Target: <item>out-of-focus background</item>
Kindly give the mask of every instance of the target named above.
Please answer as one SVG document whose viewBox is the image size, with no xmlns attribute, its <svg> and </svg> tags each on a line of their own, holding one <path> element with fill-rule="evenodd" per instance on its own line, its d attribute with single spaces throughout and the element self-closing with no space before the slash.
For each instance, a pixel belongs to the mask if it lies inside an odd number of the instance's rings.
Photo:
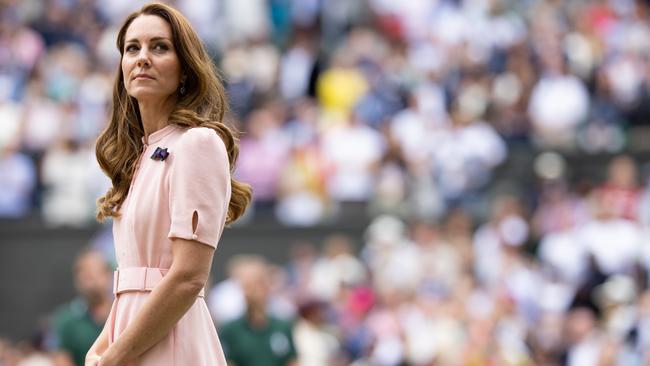
<svg viewBox="0 0 650 366">
<path fill-rule="evenodd" d="M 238 224 L 226 230 L 216 253 L 207 300 L 229 358 L 242 365 L 273 359 L 273 364 L 330 365 L 650 365 L 650 1 L 631 0 L 169 0 L 192 21 L 222 73 L 231 101 L 230 123 L 242 132 L 237 177 L 255 187 L 255 204 Z M 113 78 L 120 58 L 115 46 L 116 30 L 126 15 L 144 3 L 130 0 L 1 0 L 0 5 L 0 366 L 66 366 L 78 364 L 102 327 L 112 301 L 113 242 L 109 225 L 94 222 L 95 201 L 109 186 L 94 158 L 93 143 L 107 121 Z M 259 353 L 239 349 L 245 338 L 246 309 L 260 308 L 278 329 L 268 339 L 258 333 Z"/>
</svg>

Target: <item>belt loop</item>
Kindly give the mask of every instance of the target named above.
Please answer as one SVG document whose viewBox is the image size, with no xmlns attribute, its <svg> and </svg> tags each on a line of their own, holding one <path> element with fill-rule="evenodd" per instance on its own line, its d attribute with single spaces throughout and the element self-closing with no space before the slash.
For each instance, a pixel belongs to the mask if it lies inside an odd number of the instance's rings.
<svg viewBox="0 0 650 366">
<path fill-rule="evenodd" d="M 142 267 L 144 274 L 142 277 L 141 287 L 141 291 L 146 291 L 147 289 L 147 281 L 148 267 Z"/>
<path fill-rule="evenodd" d="M 114 271 L 113 291 L 114 296 L 117 296 L 119 285 L 119 269 L 118 269 Z"/>
</svg>

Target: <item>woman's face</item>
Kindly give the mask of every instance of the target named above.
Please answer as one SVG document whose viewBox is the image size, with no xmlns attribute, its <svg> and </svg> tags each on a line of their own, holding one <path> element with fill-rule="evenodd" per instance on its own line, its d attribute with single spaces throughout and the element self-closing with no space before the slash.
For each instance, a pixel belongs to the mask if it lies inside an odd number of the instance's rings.
<svg viewBox="0 0 650 366">
<path fill-rule="evenodd" d="M 168 99 L 175 99 L 181 80 L 181 74 L 180 63 L 173 45 L 171 27 L 164 19 L 154 15 L 142 15 L 133 20 L 126 31 L 123 54 L 121 64 L 125 87 L 129 95 L 135 98 L 140 102 L 145 101 L 164 101 Z"/>
</svg>

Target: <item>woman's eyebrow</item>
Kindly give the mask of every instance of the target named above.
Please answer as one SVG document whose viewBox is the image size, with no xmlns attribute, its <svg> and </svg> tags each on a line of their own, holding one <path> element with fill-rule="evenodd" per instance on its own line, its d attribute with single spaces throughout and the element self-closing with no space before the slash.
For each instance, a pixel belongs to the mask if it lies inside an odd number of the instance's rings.
<svg viewBox="0 0 650 366">
<path fill-rule="evenodd" d="M 154 37 L 150 38 L 151 43 L 152 42 L 162 40 L 170 41 L 170 39 L 166 37 Z M 128 43 L 137 43 L 140 41 L 136 38 L 132 38 L 125 42 Z"/>
</svg>

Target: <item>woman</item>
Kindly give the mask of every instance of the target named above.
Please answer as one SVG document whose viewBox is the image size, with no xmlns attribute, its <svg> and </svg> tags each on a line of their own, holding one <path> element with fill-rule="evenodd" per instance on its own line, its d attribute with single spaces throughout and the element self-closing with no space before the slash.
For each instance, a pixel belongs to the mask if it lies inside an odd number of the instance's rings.
<svg viewBox="0 0 650 366">
<path fill-rule="evenodd" d="M 98 221 L 113 216 L 113 229 L 118 267 L 114 279 L 115 300 L 103 330 L 87 354 L 86 365 L 99 366 L 226 365 L 222 349 L 203 297 L 203 287 L 208 277 L 213 254 L 224 226 L 241 216 L 251 199 L 250 187 L 231 178 L 238 151 L 237 141 L 230 130 L 221 122 L 226 108 L 226 97 L 210 58 L 189 22 L 177 11 L 166 5 L 155 3 L 146 6 L 128 17 L 118 33 L 117 46 L 122 56 L 113 91 L 113 108 L 109 124 L 97 141 L 96 153 L 99 164 L 112 181 L 112 187 L 98 201 Z"/>
</svg>

